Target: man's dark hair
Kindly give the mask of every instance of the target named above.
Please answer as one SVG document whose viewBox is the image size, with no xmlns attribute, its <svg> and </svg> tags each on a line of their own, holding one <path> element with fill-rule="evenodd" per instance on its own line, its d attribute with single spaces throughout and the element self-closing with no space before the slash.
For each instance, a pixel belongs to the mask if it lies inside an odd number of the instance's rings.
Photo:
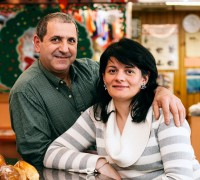
<svg viewBox="0 0 200 180">
<path fill-rule="evenodd" d="M 55 20 L 55 19 L 59 21 L 59 22 L 66 23 L 74 23 L 75 27 L 76 27 L 77 33 L 78 35 L 78 28 L 75 20 L 68 14 L 60 12 L 54 12 L 56 13 L 52 13 L 48 14 L 41 19 L 38 23 L 36 29 L 36 33 L 38 37 L 39 37 L 42 42 L 43 40 L 43 39 L 47 32 L 47 26 L 48 22 L 52 21 L 50 20 Z"/>
</svg>

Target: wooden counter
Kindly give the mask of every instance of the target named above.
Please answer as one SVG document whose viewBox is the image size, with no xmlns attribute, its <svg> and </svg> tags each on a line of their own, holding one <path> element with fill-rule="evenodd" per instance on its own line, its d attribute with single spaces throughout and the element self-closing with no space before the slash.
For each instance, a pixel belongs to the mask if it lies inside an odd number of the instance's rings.
<svg viewBox="0 0 200 180">
<path fill-rule="evenodd" d="M 190 123 L 191 133 L 191 142 L 194 149 L 197 160 L 200 162 L 200 116 L 190 116 L 188 119 L 189 125 Z"/>
<path fill-rule="evenodd" d="M 9 113 L 9 107 L 8 98 L 8 94 L 1 94 L 0 105 L 0 155 L 1 153 L 4 157 L 11 158 L 20 158 L 20 157 L 16 150 L 16 140 L 15 135 L 11 127 L 11 125 Z"/>
<path fill-rule="evenodd" d="M 1 153 L 4 157 L 9 158 L 16 158 L 20 159 L 20 155 L 17 153 L 16 146 L 16 140 L 14 132 L 13 133 L 12 129 L 8 128 L 9 129 L 5 128 L 1 128 L 0 131 L 0 155 Z"/>
<path fill-rule="evenodd" d="M 88 179 L 95 180 L 115 180 L 113 179 L 101 174 L 93 174 L 89 175 L 85 174 L 73 173 L 62 170 L 53 169 L 49 168 L 47 168 L 40 166 L 35 166 L 38 172 L 40 177 L 39 179 L 42 180 L 73 180 L 90 180 Z M 18 160 L 18 159 L 7 158 L 5 159 L 8 164 L 14 165 Z"/>
</svg>

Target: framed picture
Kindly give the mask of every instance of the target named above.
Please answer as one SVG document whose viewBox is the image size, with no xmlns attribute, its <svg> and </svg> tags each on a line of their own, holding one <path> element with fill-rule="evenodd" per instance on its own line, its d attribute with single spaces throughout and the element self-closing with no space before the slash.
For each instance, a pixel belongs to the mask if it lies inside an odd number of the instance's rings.
<svg viewBox="0 0 200 180">
<path fill-rule="evenodd" d="M 178 25 L 176 24 L 165 24 L 157 25 L 145 24 L 143 25 L 142 26 L 142 43 L 154 56 L 155 57 L 158 70 L 177 70 L 179 62 L 178 61 Z"/>
</svg>

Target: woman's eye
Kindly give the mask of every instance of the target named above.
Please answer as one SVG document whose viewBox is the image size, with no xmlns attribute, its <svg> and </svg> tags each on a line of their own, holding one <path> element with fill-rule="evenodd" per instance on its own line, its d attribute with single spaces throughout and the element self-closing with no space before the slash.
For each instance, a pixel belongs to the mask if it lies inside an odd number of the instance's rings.
<svg viewBox="0 0 200 180">
<path fill-rule="evenodd" d="M 127 70 L 126 73 L 129 74 L 133 74 L 135 72 L 132 70 Z"/>
<path fill-rule="evenodd" d="M 111 68 L 108 72 L 112 74 L 116 72 L 116 70 L 112 69 Z"/>
</svg>

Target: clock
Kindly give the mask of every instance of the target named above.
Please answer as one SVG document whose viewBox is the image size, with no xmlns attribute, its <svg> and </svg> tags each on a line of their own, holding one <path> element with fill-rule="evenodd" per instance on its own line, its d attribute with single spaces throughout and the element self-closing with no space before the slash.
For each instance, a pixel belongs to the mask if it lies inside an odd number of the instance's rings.
<svg viewBox="0 0 200 180">
<path fill-rule="evenodd" d="M 182 24 L 185 31 L 189 33 L 195 33 L 199 31 L 200 29 L 200 19 L 198 15 L 192 14 L 190 14 L 186 16 L 183 20 Z"/>
</svg>

